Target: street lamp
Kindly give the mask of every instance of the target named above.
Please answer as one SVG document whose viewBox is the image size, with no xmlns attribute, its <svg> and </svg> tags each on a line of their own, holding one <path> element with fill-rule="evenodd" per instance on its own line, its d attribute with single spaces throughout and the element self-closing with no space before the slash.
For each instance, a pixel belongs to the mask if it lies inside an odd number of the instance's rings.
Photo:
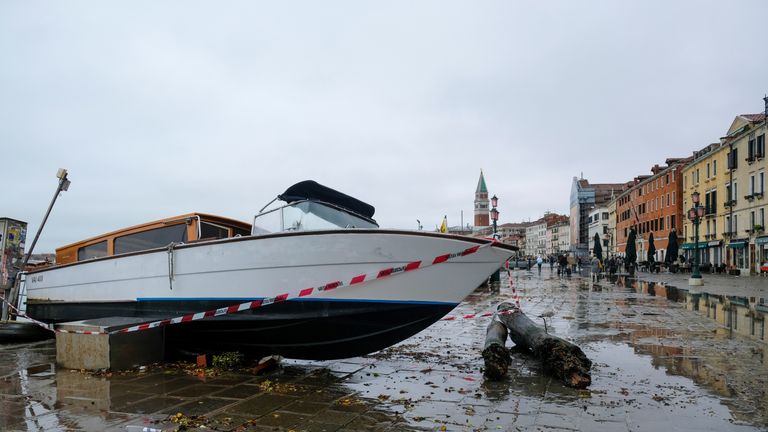
<svg viewBox="0 0 768 432">
<path fill-rule="evenodd" d="M 492 210 L 490 210 L 490 216 L 493 222 L 493 237 L 494 241 L 498 240 L 497 235 L 497 224 L 499 213 L 496 207 L 498 203 L 498 198 L 494 195 L 491 199 Z M 499 286 L 500 282 L 500 269 L 491 275 L 490 282 L 495 286 Z"/>
<path fill-rule="evenodd" d="M 490 215 L 493 222 L 493 238 L 497 240 L 497 223 L 499 215 L 499 213 L 496 207 L 498 203 L 498 199 L 495 195 L 491 198 L 491 202 L 492 208 L 490 212 Z"/>
<path fill-rule="evenodd" d="M 694 227 L 694 247 L 693 264 L 691 277 L 689 280 L 689 285 L 694 286 L 703 285 L 703 281 L 699 266 L 699 248 L 698 244 L 699 238 L 699 225 L 701 220 L 705 214 L 705 208 L 700 205 L 700 195 L 698 192 L 694 192 L 691 196 L 693 207 L 688 210 L 688 217 Z"/>
</svg>

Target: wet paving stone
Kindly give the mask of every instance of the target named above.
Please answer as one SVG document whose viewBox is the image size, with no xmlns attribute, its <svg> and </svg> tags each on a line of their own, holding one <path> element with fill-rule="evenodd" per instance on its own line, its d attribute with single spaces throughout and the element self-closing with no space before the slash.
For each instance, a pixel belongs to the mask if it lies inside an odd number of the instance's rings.
<svg viewBox="0 0 768 432">
<path fill-rule="evenodd" d="M 169 392 L 169 396 L 184 397 L 188 398 L 191 397 L 196 397 L 207 396 L 225 389 L 228 387 L 224 386 L 217 386 L 206 384 L 192 384 L 184 387 L 180 390 Z"/>
<path fill-rule="evenodd" d="M 282 428 L 292 430 L 300 428 L 301 426 L 309 423 L 309 416 L 300 414 L 282 411 L 274 411 L 258 419 L 255 424 L 263 426 Z"/>
<path fill-rule="evenodd" d="M 276 394 L 261 394 L 227 408 L 224 412 L 253 417 L 259 417 L 282 408 L 298 400 L 298 397 Z"/>
<path fill-rule="evenodd" d="M 339 428 L 349 423 L 357 417 L 358 417 L 358 413 L 346 412 L 329 409 L 326 409 L 317 413 L 311 417 L 311 420 L 316 423 L 331 425 L 337 425 Z"/>
<path fill-rule="evenodd" d="M 261 388 L 255 385 L 245 384 L 240 385 L 236 385 L 229 387 L 224 386 L 224 389 L 211 394 L 213 396 L 221 398 L 246 399 L 255 395 L 261 393 Z"/>
<path fill-rule="evenodd" d="M 297 400 L 282 408 L 283 410 L 300 414 L 310 415 L 314 415 L 328 408 L 328 403 L 314 402 L 302 400 Z"/>
<path fill-rule="evenodd" d="M 123 406 L 121 411 L 128 413 L 141 414 L 164 413 L 169 412 L 169 408 L 179 405 L 185 402 L 184 399 L 165 396 L 158 396 L 154 397 L 151 397 L 135 403 Z"/>
<path fill-rule="evenodd" d="M 223 399 L 204 397 L 185 403 L 174 408 L 174 411 L 183 413 L 188 416 L 195 416 L 206 415 L 225 407 L 236 403 L 235 401 L 228 399 Z"/>
</svg>

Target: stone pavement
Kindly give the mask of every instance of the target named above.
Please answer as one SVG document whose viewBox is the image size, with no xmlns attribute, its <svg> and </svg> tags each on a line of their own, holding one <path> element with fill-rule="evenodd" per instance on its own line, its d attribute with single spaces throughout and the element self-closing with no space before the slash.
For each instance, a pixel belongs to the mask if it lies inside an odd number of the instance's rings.
<svg viewBox="0 0 768 432">
<path fill-rule="evenodd" d="M 513 351 L 510 372 L 505 380 L 494 382 L 483 379 L 480 352 L 489 318 L 461 318 L 466 315 L 488 311 L 512 294 L 509 287 L 479 288 L 446 319 L 394 347 L 364 357 L 320 362 L 285 360 L 281 368 L 264 376 L 255 376 L 246 370 L 205 377 L 190 375 L 180 368 L 164 367 L 106 375 L 56 369 L 53 342 L 8 346 L 0 348 L 0 431 L 74 430 L 93 431 L 187 430 L 288 431 L 397 431 L 405 430 L 512 431 L 731 431 L 767 430 L 768 424 L 768 371 L 764 342 L 734 334 L 718 322 L 688 308 L 684 295 L 671 295 L 674 290 L 645 283 L 593 283 L 587 278 L 560 279 L 545 268 L 541 275 L 525 271 L 513 272 L 513 285 L 521 293 L 523 310 L 533 318 L 550 311 L 549 330 L 578 344 L 593 361 L 593 383 L 587 391 L 571 389 L 545 375 L 538 361 L 525 353 Z M 205 428 L 180 426 L 179 420 L 196 415 L 206 415 Z"/>
</svg>

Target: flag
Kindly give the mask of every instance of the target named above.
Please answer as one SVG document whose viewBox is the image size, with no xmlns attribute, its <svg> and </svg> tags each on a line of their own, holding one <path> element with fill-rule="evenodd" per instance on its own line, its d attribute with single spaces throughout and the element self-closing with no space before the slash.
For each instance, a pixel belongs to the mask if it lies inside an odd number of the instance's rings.
<svg viewBox="0 0 768 432">
<path fill-rule="evenodd" d="M 447 217 L 448 216 L 444 216 L 444 218 L 440 227 L 440 232 L 442 233 L 446 233 L 448 232 Z"/>
</svg>

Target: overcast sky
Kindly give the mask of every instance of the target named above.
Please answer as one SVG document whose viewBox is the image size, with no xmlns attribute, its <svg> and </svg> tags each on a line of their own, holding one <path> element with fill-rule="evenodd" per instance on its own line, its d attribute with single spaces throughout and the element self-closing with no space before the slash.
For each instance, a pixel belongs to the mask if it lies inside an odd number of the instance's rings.
<svg viewBox="0 0 768 432">
<path fill-rule="evenodd" d="M 248 221 L 264 204 L 293 183 L 310 178 L 373 204 L 381 227 L 416 229 L 416 218 L 431 230 L 447 215 L 451 226 L 472 221 L 474 191 L 482 168 L 490 194 L 499 196 L 500 223 L 539 218 L 547 210 L 567 214 L 572 177 L 582 174 L 592 182 L 624 182 L 671 157 L 686 156 L 723 136 L 736 114 L 761 112 L 767 84 L 766 22 L 768 3 L 762 1 L 602 1 L 438 1 L 137 2 L 0 2 L 0 131 L 2 198 L 0 215 L 29 221 L 28 246 L 55 190 L 57 168 L 69 169 L 72 188 L 61 195 L 35 252 L 51 252 L 58 246 L 130 225 L 198 210 Z"/>
</svg>

